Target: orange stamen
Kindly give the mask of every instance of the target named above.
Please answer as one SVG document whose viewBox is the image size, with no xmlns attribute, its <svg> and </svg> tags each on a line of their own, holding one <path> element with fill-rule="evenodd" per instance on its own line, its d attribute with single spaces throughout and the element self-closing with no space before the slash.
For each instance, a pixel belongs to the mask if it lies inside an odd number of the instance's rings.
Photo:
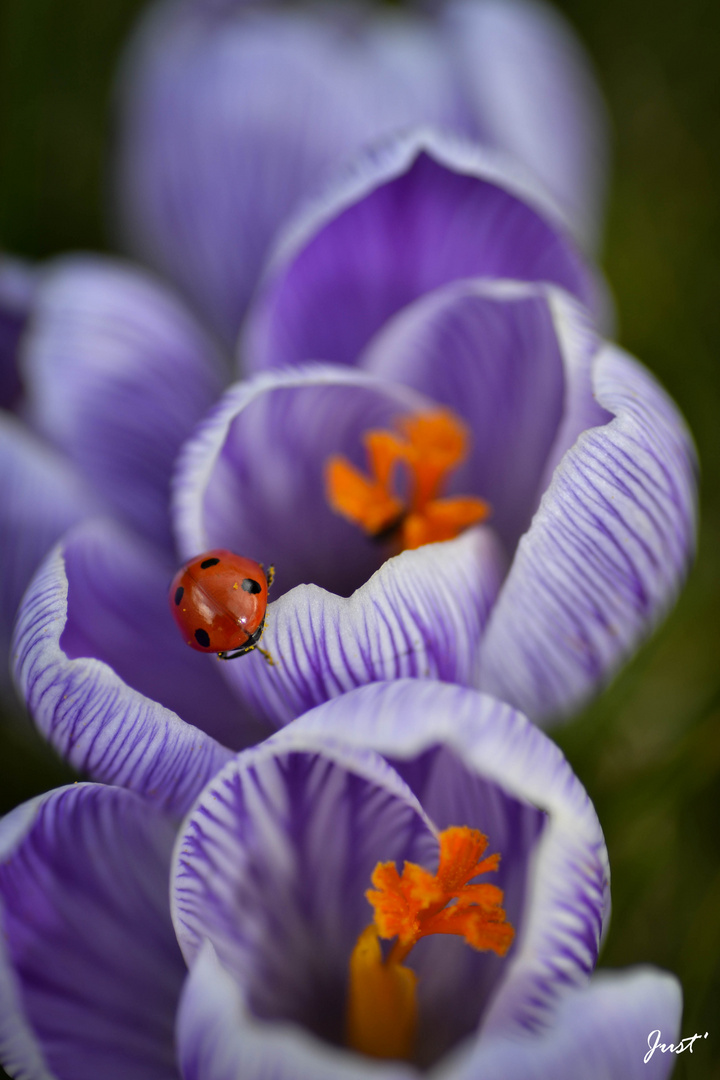
<svg viewBox="0 0 720 1080">
<path fill-rule="evenodd" d="M 447 474 L 466 459 L 469 445 L 469 433 L 466 426 L 449 410 L 439 410 L 435 412 L 402 418 L 398 425 L 409 443 L 414 484 L 411 506 L 412 510 L 421 510 L 428 501 L 436 497 Z"/>
<path fill-rule="evenodd" d="M 326 466 L 326 475 L 328 500 L 333 510 L 362 527 L 369 535 L 373 536 L 384 531 L 389 525 L 399 519 L 403 510 L 403 504 L 396 498 L 380 483 L 369 479 L 341 456 L 337 455 L 330 458 Z"/>
<path fill-rule="evenodd" d="M 393 862 L 377 864 L 371 878 L 374 888 L 365 893 L 374 910 L 374 922 L 362 932 L 351 955 L 347 1035 L 348 1046 L 375 1057 L 409 1058 L 408 1039 L 416 1025 L 415 974 L 402 963 L 419 939 L 434 934 L 460 935 L 471 947 L 504 956 L 513 941 L 515 931 L 504 915 L 502 890 L 491 883 L 470 883 L 478 875 L 498 870 L 499 853 L 482 859 L 488 840 L 480 831 L 464 826 L 448 828 L 439 834 L 440 856 L 436 875 L 417 865 L 406 861 L 401 875 Z M 397 939 L 384 959 L 377 938 Z"/>
<path fill-rule="evenodd" d="M 340 455 L 331 456 L 326 467 L 326 485 L 329 504 L 337 512 L 374 537 L 394 529 L 401 550 L 456 537 L 464 529 L 487 518 L 490 513 L 489 503 L 474 496 L 439 498 L 450 472 L 467 458 L 469 434 L 465 425 L 447 408 L 432 412 L 403 417 L 398 422 L 399 435 L 383 430 L 367 431 L 363 439 L 367 454 L 370 476 L 366 476 Z M 401 465 L 408 475 L 408 506 L 394 493 L 393 484 L 397 470 Z"/>
</svg>

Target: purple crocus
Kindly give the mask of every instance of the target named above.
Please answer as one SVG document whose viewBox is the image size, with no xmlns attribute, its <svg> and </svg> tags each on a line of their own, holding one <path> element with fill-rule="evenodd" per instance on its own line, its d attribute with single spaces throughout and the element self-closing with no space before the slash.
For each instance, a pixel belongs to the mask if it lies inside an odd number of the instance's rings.
<svg viewBox="0 0 720 1080">
<path fill-rule="evenodd" d="M 607 853 L 593 806 L 556 746 L 516 711 L 474 691 L 437 683 L 403 680 L 364 687 L 319 707 L 261 745 L 234 756 L 203 790 L 178 832 L 176 818 L 126 789 L 81 783 L 43 795 L 13 812 L 0 827 L 0 912 L 4 941 L 0 967 L 0 1060 L 11 1073 L 38 1080 L 175 1080 L 244 1080 L 272 1076 L 284 1080 L 410 1080 L 425 1073 L 439 1080 L 582 1077 L 661 1080 L 672 1069 L 673 1057 L 658 1053 L 645 1065 L 649 1033 L 660 1029 L 667 1044 L 678 1040 L 681 999 L 676 979 L 649 967 L 592 976 L 609 908 Z M 406 962 L 416 980 L 417 1029 L 406 1059 L 383 1060 L 346 1047 L 350 957 L 374 914 L 365 896 L 379 864 L 430 878 L 436 872 L 440 839 L 451 826 L 487 834 L 494 865 L 485 865 L 465 912 L 495 896 L 515 934 L 505 956 L 470 947 L 458 937 L 439 934 L 421 941 Z M 393 1015 L 375 1019 L 392 1031 Z"/>
<path fill-rule="evenodd" d="M 588 243 L 597 234 L 605 179 L 606 127 L 604 112 L 587 60 L 569 28 L 552 8 L 522 0 L 456 0 L 438 5 L 434 14 L 334 4 L 319 9 L 204 0 L 182 0 L 150 9 L 129 52 L 119 90 L 118 155 L 115 183 L 122 227 L 131 249 L 181 287 L 213 327 L 232 343 L 279 225 L 366 143 L 425 122 L 505 152 L 523 164 L 564 209 L 576 232 Z"/>
<path fill-rule="evenodd" d="M 76 766 L 107 782 L 120 782 L 108 746 L 124 735 L 98 705 L 112 700 L 112 717 L 123 717 L 125 694 L 138 712 L 131 737 L 149 772 L 165 738 L 187 739 L 190 748 L 209 733 L 234 750 L 258 735 L 250 716 L 276 728 L 328 698 L 366 682 L 404 676 L 437 678 L 487 690 L 541 722 L 568 713 L 606 681 L 673 602 L 694 543 L 693 448 L 677 410 L 643 367 L 599 337 L 588 309 L 604 307 L 598 284 L 557 220 L 515 169 L 470 146 L 419 131 L 368 153 L 288 229 L 246 323 L 241 353 L 253 377 L 231 387 L 198 425 L 226 378 L 210 338 L 162 287 L 129 269 L 95 261 L 60 263 L 41 286 L 24 347 L 27 419 L 53 446 L 106 520 L 71 531 L 27 593 L 17 625 L 13 662 L 19 687 L 38 725 Z M 360 471 L 368 438 L 440 409 L 467 435 L 467 447 L 444 472 L 442 496 L 462 507 L 490 506 L 485 524 L 442 534 L 453 538 L 402 552 L 337 514 L 326 481 L 328 464 L 338 457 Z M 174 533 L 181 560 L 217 546 L 277 566 L 265 642 L 278 663 L 272 669 L 255 655 L 224 665 L 187 651 L 165 611 Z M 4 517 L 9 558 L 38 561 L 47 538 L 39 526 L 73 506 L 82 522 L 90 512 L 67 499 L 39 493 L 14 426 L 7 443 L 20 458 L 12 488 L 19 510 Z"/>
</svg>

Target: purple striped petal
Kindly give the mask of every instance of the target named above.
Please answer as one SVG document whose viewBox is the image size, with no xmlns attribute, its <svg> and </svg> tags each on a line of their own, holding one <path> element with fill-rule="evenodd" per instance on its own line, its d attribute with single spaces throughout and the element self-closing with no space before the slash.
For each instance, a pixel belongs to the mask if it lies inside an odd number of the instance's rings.
<svg viewBox="0 0 720 1080">
<path fill-rule="evenodd" d="M 452 491 L 480 495 L 492 505 L 492 524 L 511 552 L 537 507 L 551 454 L 557 460 L 585 427 L 605 420 L 592 395 L 588 366 L 598 343 L 586 316 L 567 295 L 545 286 L 479 279 L 454 283 L 420 298 L 388 322 L 360 360 L 373 373 L 416 388 L 438 403 L 448 406 L 468 423 L 472 440 L 468 462 L 453 475 Z"/>
<path fill-rule="evenodd" d="M 40 562 L 60 536 L 71 526 L 87 515 L 97 511 L 97 505 L 81 479 L 67 462 L 36 438 L 12 415 L 0 413 L 0 577 L 0 688 L 4 694 L 11 692 L 8 658 L 13 622 L 23 593 Z"/>
<path fill-rule="evenodd" d="M 634 968 L 622 973 L 598 973 L 586 989 L 574 991 L 560 1004 L 553 1028 L 526 1039 L 479 1038 L 439 1064 L 432 1074 L 435 1080 L 534 1080 L 646 1080 L 667 1080 L 676 1061 L 673 1055 L 658 1052 L 644 1065 L 648 1033 L 659 1027 L 670 1042 L 677 1039 L 681 1004 L 679 986 L 673 977 L 650 968 Z M 263 1022 L 236 1023 L 243 1010 L 242 996 L 234 980 L 222 967 L 208 941 L 185 983 L 178 1022 L 178 1051 L 185 1080 L 236 1080 L 242 1067 L 245 1080 L 395 1080 L 411 1080 L 419 1075 L 415 1067 L 360 1058 L 312 1039 L 294 1025 L 273 1024 L 271 1033 Z"/>
<path fill-rule="evenodd" d="M 157 642 L 144 637 L 135 612 L 125 610 L 124 580 L 114 591 L 96 570 L 109 570 L 108 550 L 121 559 L 121 569 L 132 561 L 142 583 L 154 575 L 138 566 L 137 553 L 112 542 L 102 553 L 95 524 L 75 535 L 71 534 L 49 555 L 28 589 L 19 613 L 13 646 L 15 681 L 38 728 L 71 765 L 95 779 L 133 789 L 172 812 L 183 813 L 201 789 L 230 756 L 230 752 L 205 733 L 124 680 L 122 668 L 129 666 L 129 678 L 158 685 L 147 661 L 141 668 L 136 634 L 141 634 L 141 645 L 160 668 L 164 660 Z M 188 695 L 196 702 L 198 695 L 189 688 L 192 657 L 187 657 L 188 674 L 182 681 Z M 215 722 L 213 698 L 208 694 L 208 727 Z M 144 597 L 139 597 L 140 612 L 154 605 Z M 106 660 L 117 660 L 120 671 L 116 673 Z M 226 701 L 221 687 L 216 689 L 218 702 Z M 98 620 L 98 626 L 88 626 L 83 612 L 93 621 Z M 78 609 L 72 596 L 77 583 Z M 167 625 L 174 631 L 169 612 Z M 102 557 L 99 567 L 91 560 Z"/>
<path fill-rule="evenodd" d="M 672 1053 L 664 1054 L 658 1050 L 646 1064 L 644 1059 L 648 1049 L 648 1034 L 661 1029 L 665 1043 L 678 1043 L 682 998 L 679 984 L 673 976 L 655 969 L 638 967 L 621 972 L 600 972 L 591 981 L 588 987 L 568 995 L 560 1005 L 552 1027 L 530 1040 L 480 1039 L 459 1068 L 448 1070 L 441 1080 L 475 1080 L 480 1076 L 485 1080 L 578 1080 L 667 1080 L 676 1062 Z"/>
<path fill-rule="evenodd" d="M 213 345 L 193 319 L 164 287 L 124 264 L 106 259 L 85 257 L 64 259 L 44 274 L 34 304 L 32 322 L 24 347 L 24 370 L 28 400 L 28 420 L 70 458 L 111 510 L 120 514 L 143 535 L 169 549 L 171 543 L 168 510 L 170 473 L 179 447 L 222 389 L 226 377 Z"/>
<path fill-rule="evenodd" d="M 368 140 L 412 123 L 452 121 L 455 105 L 450 75 L 430 28 L 405 16 L 375 26 L 362 15 L 328 7 L 320 13 L 243 9 L 221 14 L 205 11 L 197 4 L 174 5 L 152 10 L 128 58 L 121 89 L 122 109 L 118 193 L 124 226 L 133 248 L 181 285 L 229 342 L 234 338 L 275 231 L 290 211 L 325 179 L 329 171 Z"/>
<path fill-rule="evenodd" d="M 695 541 L 695 460 L 691 440 L 674 405 L 644 368 L 618 349 L 608 346 L 595 358 L 593 384 L 599 403 L 614 416 L 613 422 L 585 433 L 559 464 L 528 533 L 521 540 L 510 571 L 495 606 L 481 650 L 480 687 L 521 708 L 536 721 L 571 712 L 609 677 L 667 611 L 683 580 Z"/>
<path fill-rule="evenodd" d="M 492 530 L 476 527 L 455 540 L 425 546 L 390 559 L 349 598 L 340 597 L 314 585 L 299 585 L 270 605 L 262 645 L 276 661 L 271 667 L 258 653 L 240 663 L 226 666 L 224 673 L 242 700 L 249 702 L 254 712 L 276 726 L 285 724 L 310 708 L 367 682 L 407 676 L 473 685 L 476 679 L 477 656 L 482 635 L 505 572 L 505 555 Z"/>
<path fill-rule="evenodd" d="M 167 884 L 174 829 L 167 817 L 130 792 L 88 784 L 78 784 L 40 796 L 18 808 L 0 824 L 0 915 L 4 941 L 0 965 L 0 1060 L 13 1076 L 51 1080 L 177 1080 L 173 1042 L 174 1018 L 185 970 L 170 921 Z"/>
<path fill-rule="evenodd" d="M 525 887 L 524 913 L 515 945 L 483 1019 L 483 1033 L 528 1032 L 548 1023 L 557 1002 L 574 988 L 585 984 L 596 962 L 602 929 L 610 911 L 607 855 L 600 826 L 590 800 L 556 745 L 512 708 L 476 691 L 441 683 L 401 680 L 362 687 L 313 710 L 272 738 L 275 745 L 291 736 L 299 746 L 304 738 L 333 739 L 355 747 L 372 746 L 397 769 L 441 828 L 448 816 L 467 811 L 474 822 L 485 816 L 502 837 L 513 824 L 521 831 L 507 854 L 514 860 L 531 849 L 539 826 L 531 811 L 518 814 L 517 801 L 546 814 Z M 494 804 L 499 794 L 512 800 L 500 813 Z M 480 790 L 468 799 L 468 780 Z M 441 745 L 443 753 L 429 753 Z"/>
<path fill-rule="evenodd" d="M 360 932 L 373 920 L 365 893 L 378 860 L 413 861 L 430 867 L 437 858 L 437 836 L 416 799 L 394 771 L 374 753 L 307 737 L 296 743 L 287 731 L 230 762 L 204 792 L 184 826 L 177 848 L 177 864 L 171 893 L 174 924 L 184 954 L 191 967 L 204 939 L 210 939 L 222 964 L 238 981 L 245 1004 L 243 1012 L 259 1019 L 293 1021 L 331 1042 L 343 1042 L 347 962 Z"/>
<path fill-rule="evenodd" d="M 361 437 L 369 429 L 390 427 L 397 416 L 430 406 L 427 399 L 402 386 L 394 385 L 362 373 L 317 365 L 286 372 L 268 373 L 232 387 L 184 447 L 178 462 L 174 485 L 174 522 L 179 551 L 187 558 L 214 547 L 224 547 L 276 567 L 275 596 L 302 582 L 312 582 L 347 596 L 381 565 L 388 552 L 330 509 L 324 487 L 324 468 L 329 455 L 342 452 L 359 467 L 367 467 Z"/>
<path fill-rule="evenodd" d="M 35 292 L 36 272 L 20 260 L 0 256 L 0 407 L 7 409 L 16 408 L 20 402 L 23 388 L 18 365 L 18 349 L 21 336 L 25 328 Z"/>
<path fill-rule="evenodd" d="M 252 371 L 314 359 L 354 365 L 366 344 L 393 314 L 423 294 L 461 277 L 496 277 L 556 283 L 594 308 L 598 307 L 597 286 L 547 202 L 520 174 L 519 169 L 472 146 L 421 130 L 399 137 L 369 151 L 326 195 L 293 223 L 280 243 L 264 287 L 250 313 L 243 341 L 244 362 Z"/>
<path fill-rule="evenodd" d="M 456 0 L 446 5 L 441 18 L 477 135 L 489 145 L 504 150 L 528 166 L 562 206 L 582 239 L 592 244 L 598 237 L 607 168 L 608 131 L 605 109 L 592 75 L 588 56 L 558 12 L 548 5 L 522 0 Z"/>
<path fill-rule="evenodd" d="M 246 1080 L 417 1080 L 418 1072 L 414 1066 L 377 1061 L 348 1053 L 310 1035 L 294 1023 L 273 1022 L 272 1027 L 248 1014 L 242 990 L 220 963 L 210 942 L 206 941 L 186 981 L 181 1002 L 177 1028 L 178 1053 L 184 1080 L 236 1080 L 240 1074 Z"/>
<path fill-rule="evenodd" d="M 589 980 L 608 908 L 607 857 L 600 828 L 589 800 L 555 745 L 513 709 L 485 696 L 445 684 L 400 680 L 359 689 L 311 711 L 260 747 L 242 754 L 213 781 L 191 816 L 179 845 L 174 913 L 181 943 L 196 969 L 184 1001 L 178 1029 L 182 1063 L 192 1077 L 223 1080 L 230 1061 L 248 1050 L 244 1076 L 299 1076 L 364 1075 L 360 1061 L 286 1025 L 292 1019 L 327 1039 L 338 1036 L 314 1020 L 312 1004 L 327 1018 L 324 994 L 316 989 L 306 970 L 338 942 L 337 962 L 346 965 L 354 935 L 337 936 L 340 923 L 354 911 L 353 900 L 361 874 L 348 866 L 359 846 L 346 827 L 349 806 L 347 772 L 363 775 L 395 793 L 399 806 L 438 810 L 439 825 L 466 823 L 490 834 L 491 850 L 502 850 L 501 879 L 519 938 L 508 958 L 483 976 L 482 960 L 469 971 L 449 940 L 437 939 L 448 954 L 439 967 L 437 949 L 411 962 L 420 970 L 421 1059 L 444 1071 L 440 1058 L 464 1037 L 476 1033 L 481 1012 L 483 1039 L 526 1046 L 531 1032 L 552 1028 L 556 1016 Z M 223 1042 L 225 1065 L 204 1031 L 201 1018 L 209 1018 L 200 991 L 214 975 L 223 989 L 212 992 L 214 1043 Z M 389 831 L 384 843 L 407 838 L 386 812 L 374 828 Z M 398 1066 L 364 1062 L 365 1075 L 395 1076 Z M 365 748 L 379 746 L 386 763 L 381 774 Z M 359 837 L 367 836 L 373 813 L 358 814 Z M 445 1059 L 451 1077 L 466 1055 Z M 344 1000 L 340 973 L 335 997 Z M 294 933 L 302 948 L 287 945 Z M 238 1033 L 227 1030 L 230 1014 Z M 200 952 L 203 939 L 213 947 Z"/>
<path fill-rule="evenodd" d="M 80 526 L 63 540 L 65 571 L 68 581 L 68 613 L 60 644 L 68 659 L 92 658 L 106 662 L 127 685 L 167 708 L 233 750 L 239 750 L 268 734 L 249 717 L 220 675 L 223 664 L 187 648 L 169 612 L 168 585 L 175 567 L 158 558 L 155 550 L 109 522 L 94 520 Z"/>
</svg>

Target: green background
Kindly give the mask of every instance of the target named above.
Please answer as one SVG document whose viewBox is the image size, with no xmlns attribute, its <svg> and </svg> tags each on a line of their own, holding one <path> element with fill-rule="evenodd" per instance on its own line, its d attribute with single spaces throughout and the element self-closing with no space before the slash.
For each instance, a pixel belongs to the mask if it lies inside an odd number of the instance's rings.
<svg viewBox="0 0 720 1080">
<path fill-rule="evenodd" d="M 674 1077 L 701 1080 L 720 1076 L 720 660 L 718 621 L 720 615 L 719 502 L 720 438 L 720 230 L 718 220 L 720 177 L 720 5 L 699 0 L 648 3 L 644 0 L 568 0 L 558 5 L 575 26 L 593 58 L 612 118 L 614 158 L 602 265 L 614 291 L 619 317 L 618 339 L 654 371 L 679 403 L 695 434 L 702 465 L 702 510 L 699 557 L 674 613 L 636 659 L 581 719 L 555 734 L 595 802 L 606 833 L 612 866 L 614 914 L 600 964 L 610 968 L 651 961 L 678 974 L 685 992 L 684 1035 L 708 1031 L 710 1037 L 679 1058 Z M 111 84 L 120 47 L 142 4 L 127 0 L 0 0 L 0 240 L 8 252 L 37 259 L 68 249 L 108 249 L 102 192 L 108 146 Z M 71 776 L 38 740 L 12 726 L 0 727 L 0 811 Z"/>
</svg>

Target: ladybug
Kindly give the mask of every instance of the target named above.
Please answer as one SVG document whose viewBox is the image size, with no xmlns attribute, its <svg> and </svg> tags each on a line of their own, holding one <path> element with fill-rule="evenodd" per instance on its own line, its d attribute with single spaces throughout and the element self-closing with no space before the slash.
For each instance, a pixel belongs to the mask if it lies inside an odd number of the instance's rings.
<svg viewBox="0 0 720 1080">
<path fill-rule="evenodd" d="M 262 564 L 224 549 L 213 549 L 191 560 L 181 567 L 173 579 L 169 590 L 169 602 L 175 620 L 188 645 L 201 652 L 216 652 L 221 660 L 234 659 L 256 649 L 273 665 L 272 656 L 257 645 L 264 631 L 268 592 L 274 576 L 274 568 L 270 566 L 266 575 Z"/>
</svg>

